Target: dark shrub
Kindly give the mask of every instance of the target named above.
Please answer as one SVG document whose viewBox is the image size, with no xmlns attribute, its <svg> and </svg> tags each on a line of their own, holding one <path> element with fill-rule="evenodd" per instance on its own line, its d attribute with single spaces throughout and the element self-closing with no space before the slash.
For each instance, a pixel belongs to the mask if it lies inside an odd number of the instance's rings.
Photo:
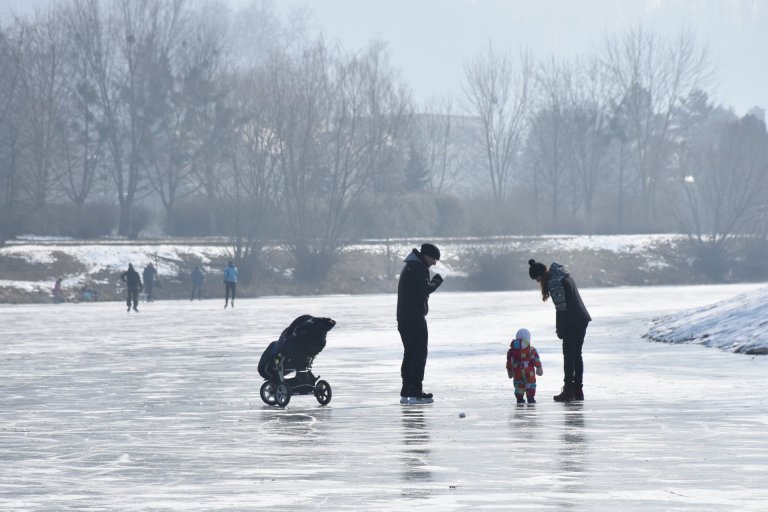
<svg viewBox="0 0 768 512">
<path fill-rule="evenodd" d="M 80 216 L 76 231 L 75 236 L 81 238 L 96 238 L 106 236 L 112 233 L 117 223 L 118 215 L 118 210 L 115 205 L 104 202 L 95 202 L 91 203 L 87 203 L 84 207 L 82 216 Z"/>
<path fill-rule="evenodd" d="M 519 253 L 511 252 L 501 244 L 500 246 L 483 251 L 477 249 L 472 257 L 473 267 L 469 274 L 467 281 L 471 289 L 481 291 L 499 291 L 524 288 L 530 286 L 526 261 Z"/>
<path fill-rule="evenodd" d="M 192 199 L 180 202 L 175 207 L 173 217 L 167 227 L 169 236 L 202 236 L 211 235 L 210 230 L 210 214 L 207 201 L 202 198 L 197 199 Z"/>
<path fill-rule="evenodd" d="M 695 270 L 710 279 L 716 282 L 721 282 L 728 275 L 730 267 L 730 259 L 727 248 L 722 243 L 699 241 L 694 243 L 693 248 L 694 261 L 693 265 Z"/>
<path fill-rule="evenodd" d="M 468 228 L 468 217 L 463 204 L 459 198 L 451 196 L 440 196 L 435 199 L 435 204 L 437 216 L 434 234 L 441 236 L 463 236 L 467 234 Z"/>
</svg>

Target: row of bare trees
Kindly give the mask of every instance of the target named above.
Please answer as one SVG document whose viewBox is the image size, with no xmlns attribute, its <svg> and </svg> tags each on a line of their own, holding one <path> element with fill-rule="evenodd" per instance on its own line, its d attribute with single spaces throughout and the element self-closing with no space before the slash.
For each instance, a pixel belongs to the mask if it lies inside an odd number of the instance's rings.
<svg viewBox="0 0 768 512">
<path fill-rule="evenodd" d="M 303 277 L 325 275 L 348 237 L 355 212 L 376 181 L 388 182 L 402 140 L 413 110 L 408 89 L 389 64 L 386 46 L 375 42 L 356 53 L 346 54 L 318 37 L 295 41 L 296 32 L 284 36 L 264 24 L 274 23 L 264 5 L 253 4 L 245 11 L 265 18 L 252 21 L 274 37 L 250 55 L 235 51 L 228 45 L 244 37 L 229 32 L 235 18 L 206 6 L 193 5 L 184 0 L 71 0 L 32 20 L 18 20 L 0 34 L 2 89 L 2 189 L 4 200 L 0 222 L 6 239 L 20 225 L 51 230 L 52 205 L 73 205 L 70 230 L 89 218 L 96 200 L 118 205 L 115 234 L 135 239 L 148 222 L 143 204 L 162 205 L 165 231 L 175 233 L 186 212 L 177 211 L 183 202 L 197 204 L 196 212 L 206 212 L 200 233 L 230 235 L 233 255 L 243 266 L 256 261 L 266 236 L 278 236 L 290 246 Z"/>
<path fill-rule="evenodd" d="M 741 234 L 758 234 L 764 238 L 768 204 L 768 147 L 764 120 L 759 112 L 740 119 L 726 108 L 712 104 L 708 95 L 715 73 L 705 50 L 696 44 L 694 34 L 685 31 L 671 38 L 639 28 L 606 38 L 591 57 L 565 61 L 536 61 L 527 53 L 498 52 L 493 46 L 465 66 L 467 113 L 479 121 L 475 146 L 484 148 L 483 172 L 487 173 L 491 196 L 497 204 L 511 203 L 516 220 L 535 232 L 608 232 L 682 230 L 698 241 L 722 244 Z"/>
<path fill-rule="evenodd" d="M 135 239 L 151 222 L 168 234 L 227 235 L 232 241 L 232 252 L 242 268 L 257 265 L 266 239 L 281 239 L 296 257 L 298 278 L 323 277 L 347 241 L 359 236 L 455 235 L 560 232 L 617 232 L 683 229 L 697 239 L 725 243 L 738 234 L 765 232 L 768 164 L 765 124 L 753 116 L 741 119 L 708 99 L 714 71 L 692 32 L 669 37 L 640 28 L 606 38 L 591 55 L 567 61 L 534 59 L 530 52 L 501 50 L 492 45 L 465 64 L 463 95 L 414 106 L 407 83 L 390 63 L 385 43 L 374 41 L 352 54 L 309 34 L 301 15 L 280 20 L 267 2 L 254 1 L 237 12 L 188 0 L 64 0 L 49 12 L 0 27 L 0 241 L 24 232 L 89 236 L 112 233 Z"/>
</svg>

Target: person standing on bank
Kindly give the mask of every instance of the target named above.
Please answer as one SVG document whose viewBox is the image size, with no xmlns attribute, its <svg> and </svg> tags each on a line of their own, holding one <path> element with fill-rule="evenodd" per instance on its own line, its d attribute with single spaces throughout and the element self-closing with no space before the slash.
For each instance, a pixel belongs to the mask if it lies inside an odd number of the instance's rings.
<svg viewBox="0 0 768 512">
<path fill-rule="evenodd" d="M 562 402 L 579 401 L 584 400 L 583 387 L 583 369 L 582 348 L 588 324 L 592 319 L 583 303 L 573 278 L 565 267 L 555 262 L 548 268 L 543 264 L 530 258 L 529 262 L 529 277 L 539 282 L 543 301 L 551 297 L 556 309 L 556 335 L 562 342 L 564 377 L 564 385 L 561 393 L 553 397 L 555 401 Z"/>
<path fill-rule="evenodd" d="M 199 266 L 196 266 L 193 271 L 191 275 L 192 285 L 192 293 L 190 301 L 194 300 L 195 296 L 197 295 L 198 300 L 201 300 L 202 290 L 202 285 L 204 280 L 204 276 Z"/>
<path fill-rule="evenodd" d="M 146 296 L 146 302 L 153 302 L 153 292 L 155 280 L 157 276 L 157 271 L 154 265 L 150 262 L 143 270 L 143 276 L 144 288 Z"/>
<path fill-rule="evenodd" d="M 424 404 L 433 402 L 433 394 L 423 392 L 423 382 L 428 351 L 428 331 L 426 319 L 429 295 L 441 285 L 443 280 L 439 273 L 430 279 L 429 268 L 440 259 L 440 252 L 434 244 L 423 243 L 420 250 L 415 249 L 406 257 L 404 266 L 399 279 L 398 288 L 397 315 L 398 329 L 403 345 L 404 353 L 401 369 L 402 386 L 400 404 Z"/>
<path fill-rule="evenodd" d="M 54 287 L 52 291 L 53 301 L 55 303 L 59 303 L 64 302 L 63 292 L 62 287 L 62 278 L 58 278 L 55 282 Z"/>
<path fill-rule="evenodd" d="M 234 305 L 238 272 L 237 268 L 231 259 L 224 271 L 225 297 L 225 304 L 224 308 L 226 309 L 229 303 L 229 298 L 231 293 L 231 304 L 233 308 Z"/>
<path fill-rule="evenodd" d="M 132 305 L 134 311 L 138 312 L 137 306 L 138 304 L 138 297 L 139 293 L 142 289 L 141 275 L 136 271 L 135 272 L 133 265 L 129 263 L 128 270 L 121 275 L 121 280 L 127 284 L 127 311 L 130 312 Z"/>
</svg>

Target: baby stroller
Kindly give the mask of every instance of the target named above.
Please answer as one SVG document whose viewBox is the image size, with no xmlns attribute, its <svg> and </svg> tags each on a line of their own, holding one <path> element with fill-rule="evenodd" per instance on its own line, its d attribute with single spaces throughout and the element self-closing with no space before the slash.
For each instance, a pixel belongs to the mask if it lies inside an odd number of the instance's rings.
<svg viewBox="0 0 768 512">
<path fill-rule="evenodd" d="M 283 331 L 278 340 L 269 344 L 259 360 L 258 372 L 265 380 L 260 391 L 261 398 L 266 404 L 284 407 L 288 404 L 292 395 L 302 395 L 313 394 L 322 406 L 330 402 L 332 395 L 331 387 L 325 380 L 321 380 L 312 373 L 311 368 L 314 357 L 323 350 L 326 344 L 326 335 L 337 323 L 329 318 L 314 317 L 310 315 L 303 315 L 298 317 Z M 290 378 L 285 377 L 294 372 Z"/>
</svg>

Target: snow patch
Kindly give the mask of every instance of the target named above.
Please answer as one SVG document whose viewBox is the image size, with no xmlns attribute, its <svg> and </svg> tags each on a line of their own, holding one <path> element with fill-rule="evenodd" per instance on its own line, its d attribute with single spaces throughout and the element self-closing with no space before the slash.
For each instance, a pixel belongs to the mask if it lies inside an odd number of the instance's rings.
<svg viewBox="0 0 768 512">
<path fill-rule="evenodd" d="M 691 310 L 675 313 L 654 319 L 645 337 L 658 341 L 672 343 L 693 343 L 738 353 L 755 354 L 768 354 L 768 289 L 765 287 L 721 302 Z"/>
</svg>

